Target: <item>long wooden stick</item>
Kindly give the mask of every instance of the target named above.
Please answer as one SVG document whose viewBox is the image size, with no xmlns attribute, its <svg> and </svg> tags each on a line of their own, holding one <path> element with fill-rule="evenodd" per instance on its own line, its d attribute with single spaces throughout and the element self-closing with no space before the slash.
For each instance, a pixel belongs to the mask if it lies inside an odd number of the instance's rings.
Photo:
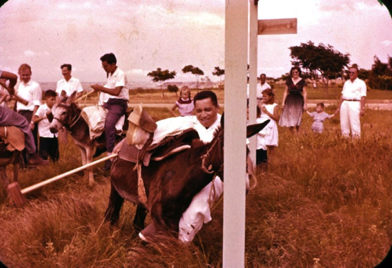
<svg viewBox="0 0 392 268">
<path fill-rule="evenodd" d="M 112 154 L 108 156 L 92 162 L 62 174 L 46 180 L 23 189 L 21 191 L 22 194 L 25 194 L 36 189 L 46 185 L 60 179 L 65 177 L 83 170 L 95 165 L 103 162 L 107 160 L 118 156 L 118 154 Z"/>
<path fill-rule="evenodd" d="M 74 101 L 75 102 L 77 102 L 91 94 L 95 92 L 96 91 L 92 90 L 91 91 L 83 95 Z"/>
</svg>

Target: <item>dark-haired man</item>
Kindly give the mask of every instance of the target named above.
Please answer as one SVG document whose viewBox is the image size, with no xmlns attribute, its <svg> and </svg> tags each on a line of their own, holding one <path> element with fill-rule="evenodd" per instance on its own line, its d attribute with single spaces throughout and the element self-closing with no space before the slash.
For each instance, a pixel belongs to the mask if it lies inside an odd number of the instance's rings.
<svg viewBox="0 0 392 268">
<path fill-rule="evenodd" d="M 195 109 L 194 110 L 195 116 L 175 117 L 157 121 L 157 128 L 154 133 L 154 139 L 153 143 L 162 139 L 168 135 L 173 135 L 173 133 L 178 133 L 189 128 L 194 128 L 198 133 L 201 140 L 205 142 L 209 142 L 213 139 L 215 130 L 220 126 L 221 115 L 219 113 L 219 107 L 217 97 L 215 93 L 211 91 L 201 91 L 195 95 L 194 100 Z M 179 222 L 179 239 L 187 244 L 192 241 L 194 237 L 204 224 L 212 220 L 210 208 L 209 204 L 213 202 L 219 198 L 223 191 L 223 183 L 217 176 L 213 181 L 203 188 L 198 194 L 194 196 L 191 203 L 187 209 L 183 214 Z M 142 232 L 139 236 L 144 239 Z M 213 186 L 214 191 L 210 191 Z"/>
<path fill-rule="evenodd" d="M 124 72 L 117 67 L 117 59 L 113 53 L 108 53 L 101 57 L 102 66 L 107 75 L 107 83 L 103 86 L 96 84 L 91 86 L 95 92 L 100 92 L 99 99 L 99 105 L 101 105 L 108 110 L 105 125 L 105 133 L 107 154 L 111 155 L 114 148 L 116 137 L 116 124 L 122 116 L 126 114 L 129 98 L 129 92 L 127 88 L 125 88 L 126 82 L 126 78 Z M 104 171 L 110 170 L 111 164 L 111 160 L 107 160 L 104 167 Z"/>
<path fill-rule="evenodd" d="M 61 98 L 71 96 L 72 93 L 76 91 L 77 92 L 76 99 L 82 96 L 83 92 L 83 89 L 81 83 L 79 79 L 72 76 L 72 65 L 70 64 L 64 64 L 60 66 L 62 73 L 62 75 L 65 77 L 57 82 L 56 91 L 57 95 Z"/>
</svg>

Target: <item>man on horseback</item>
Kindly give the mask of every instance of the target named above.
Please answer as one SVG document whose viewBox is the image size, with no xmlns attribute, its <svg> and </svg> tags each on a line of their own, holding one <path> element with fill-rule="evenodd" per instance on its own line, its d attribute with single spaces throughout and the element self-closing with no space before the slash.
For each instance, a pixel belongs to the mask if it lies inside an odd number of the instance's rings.
<svg viewBox="0 0 392 268">
<path fill-rule="evenodd" d="M 49 161 L 46 161 L 40 158 L 36 152 L 36 148 L 33 135 L 31 131 L 29 122 L 27 121 L 25 117 L 17 113 L 6 107 L 0 107 L 0 126 L 15 126 L 19 128 L 25 135 L 25 144 L 27 155 L 29 165 L 44 165 L 49 164 Z M 6 79 L 10 81 L 9 85 L 7 89 L 12 96 L 15 92 L 14 87 L 16 83 L 17 79 L 16 75 L 12 73 L 0 70 L 0 77 Z"/>
<path fill-rule="evenodd" d="M 105 125 L 105 133 L 107 154 L 111 155 L 113 151 L 116 139 L 116 124 L 123 115 L 125 115 L 128 107 L 129 95 L 128 89 L 125 86 L 125 73 L 117 67 L 117 59 L 113 53 L 109 53 L 104 55 L 100 58 L 103 68 L 107 74 L 107 83 L 103 86 L 96 84 L 91 86 L 95 92 L 100 92 L 99 99 L 99 105 L 101 105 L 108 110 Z M 110 170 L 111 164 L 111 160 L 107 160 L 104 167 L 104 171 Z"/>
</svg>

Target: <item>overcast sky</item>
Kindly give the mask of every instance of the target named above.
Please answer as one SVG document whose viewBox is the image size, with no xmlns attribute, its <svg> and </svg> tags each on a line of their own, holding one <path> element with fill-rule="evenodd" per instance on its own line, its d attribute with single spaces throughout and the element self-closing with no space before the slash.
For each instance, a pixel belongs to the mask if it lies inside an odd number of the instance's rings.
<svg viewBox="0 0 392 268">
<path fill-rule="evenodd" d="M 182 74 L 181 69 L 186 65 L 191 64 L 200 68 L 213 80 L 218 80 L 211 73 L 216 65 L 224 69 L 224 42 L 225 0 L 100 0 L 88 1 L 38 0 L 10 0 L 0 8 L 0 69 L 16 72 L 21 63 L 28 63 L 33 68 L 33 79 L 39 82 L 51 82 L 61 79 L 60 64 L 71 63 L 73 67 L 73 75 L 83 82 L 104 81 L 106 76 L 101 66 L 100 58 L 104 53 L 113 52 L 117 57 L 119 67 L 128 73 L 132 81 L 148 81 L 147 73 L 159 67 L 179 73 L 174 81 L 193 81 L 194 77 L 189 74 Z M 299 45 L 310 40 L 317 44 L 322 43 L 331 45 L 340 52 L 350 54 L 351 63 L 358 63 L 361 68 L 370 69 L 375 55 L 386 63 L 388 54 L 392 56 L 392 20 L 386 8 L 380 5 L 377 0 L 297 0 L 259 0 L 259 19 L 290 18 L 298 18 L 298 35 L 271 35 L 258 37 L 258 73 L 264 72 L 271 77 L 277 77 L 289 71 L 291 64 L 290 51 L 287 47 Z"/>
</svg>

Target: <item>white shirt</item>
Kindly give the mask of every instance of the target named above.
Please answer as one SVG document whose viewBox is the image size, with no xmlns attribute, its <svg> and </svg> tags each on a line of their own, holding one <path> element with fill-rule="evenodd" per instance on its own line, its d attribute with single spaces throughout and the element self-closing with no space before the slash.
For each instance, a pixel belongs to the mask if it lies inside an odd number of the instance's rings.
<svg viewBox="0 0 392 268">
<path fill-rule="evenodd" d="M 47 105 L 46 103 L 41 105 L 40 106 L 35 114 L 37 116 L 40 118 L 46 118 L 38 122 L 38 132 L 40 137 L 50 138 L 57 137 L 57 133 L 55 134 L 51 133 L 49 129 L 50 122 L 49 121 L 46 117 L 46 112 L 51 110 Z"/>
<path fill-rule="evenodd" d="M 169 118 L 161 120 L 157 122 L 157 129 L 155 130 L 152 144 L 158 143 L 167 136 L 172 136 L 176 135 L 189 128 L 194 128 L 198 132 L 200 139 L 204 142 L 209 142 L 213 139 L 213 135 L 215 130 L 220 124 L 221 115 L 217 113 L 217 118 L 215 122 L 207 129 L 199 122 L 196 116 L 174 117 Z"/>
<path fill-rule="evenodd" d="M 255 94 L 257 94 L 257 98 L 260 99 L 262 98 L 262 92 L 267 89 L 271 89 L 271 86 L 267 83 L 265 82 L 262 86 L 259 82 L 257 85 L 257 90 L 256 88 L 257 93 Z"/>
<path fill-rule="evenodd" d="M 361 100 L 361 97 L 366 97 L 367 91 L 366 83 L 362 80 L 358 78 L 357 78 L 352 82 L 351 80 L 347 80 L 344 84 L 342 92 L 343 99 L 348 99 Z"/>
<path fill-rule="evenodd" d="M 22 98 L 29 102 L 27 106 L 19 102 L 17 102 L 17 111 L 22 110 L 28 110 L 32 111 L 34 110 L 34 106 L 38 106 L 41 105 L 42 95 L 42 91 L 40 85 L 36 82 L 32 80 L 30 80 L 26 85 L 22 80 L 19 84 L 17 88 L 17 94 Z"/>
<path fill-rule="evenodd" d="M 77 93 L 82 92 L 83 92 L 83 89 L 80 80 L 74 77 L 71 77 L 67 82 L 64 77 L 63 79 L 62 79 L 57 82 L 56 93 L 57 91 L 58 96 L 61 96 L 61 92 L 64 91 L 66 92 L 66 96 L 70 96 L 72 93 L 76 91 Z"/>
<path fill-rule="evenodd" d="M 114 89 L 114 88 L 122 86 L 123 87 L 119 95 L 117 96 L 112 95 L 102 92 L 100 92 L 99 101 L 99 105 L 103 105 L 105 103 L 111 98 L 122 99 L 129 100 L 129 92 L 127 88 L 125 88 L 126 80 L 124 72 L 117 67 L 117 68 L 113 74 L 108 74 L 107 82 L 104 86 L 105 88 Z"/>
<path fill-rule="evenodd" d="M 268 127 L 264 127 L 260 132 L 256 134 L 256 149 L 258 150 L 260 149 L 267 150 L 267 148 L 265 138 L 266 136 L 270 135 L 270 130 Z M 267 119 L 263 118 L 257 118 L 256 121 L 257 124 L 260 123 L 264 122 Z"/>
</svg>

